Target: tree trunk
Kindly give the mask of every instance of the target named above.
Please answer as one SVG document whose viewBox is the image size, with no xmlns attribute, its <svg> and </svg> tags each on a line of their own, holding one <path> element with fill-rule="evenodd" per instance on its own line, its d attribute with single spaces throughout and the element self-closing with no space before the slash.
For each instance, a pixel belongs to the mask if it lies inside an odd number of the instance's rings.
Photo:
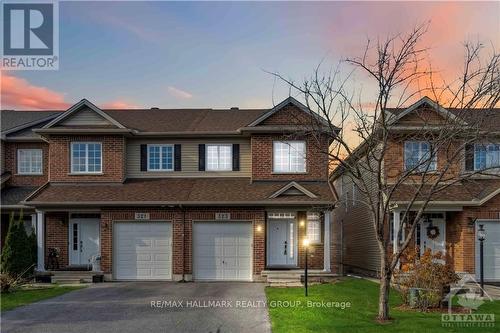
<svg viewBox="0 0 500 333">
<path fill-rule="evenodd" d="M 383 260 L 383 266 L 381 272 L 380 280 L 379 299 L 379 303 L 378 320 L 385 321 L 389 320 L 389 297 L 390 287 L 391 275 L 389 269 L 385 265 L 385 260 Z"/>
</svg>

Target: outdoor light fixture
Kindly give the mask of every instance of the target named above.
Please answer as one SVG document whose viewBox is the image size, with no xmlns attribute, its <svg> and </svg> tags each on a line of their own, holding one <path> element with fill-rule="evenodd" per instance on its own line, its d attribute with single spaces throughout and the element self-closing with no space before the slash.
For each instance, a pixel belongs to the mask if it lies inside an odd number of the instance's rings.
<svg viewBox="0 0 500 333">
<path fill-rule="evenodd" d="M 308 238 L 304 238 L 303 241 L 303 245 L 305 249 L 305 271 L 304 280 L 305 292 L 305 296 L 308 296 L 308 250 L 310 242 Z"/>
<path fill-rule="evenodd" d="M 479 224 L 479 228 L 477 231 L 477 239 L 479 240 L 480 244 L 480 278 L 481 292 L 481 296 L 484 296 L 484 251 L 483 253 L 484 242 L 486 239 L 486 231 L 483 224 Z"/>
<path fill-rule="evenodd" d="M 304 228 L 305 222 L 302 218 L 302 221 L 301 219 L 299 224 L 302 228 L 303 226 Z"/>
<path fill-rule="evenodd" d="M 257 232 L 261 232 L 262 230 L 262 226 L 261 225 L 257 225 L 257 229 L 256 227 Z"/>
</svg>

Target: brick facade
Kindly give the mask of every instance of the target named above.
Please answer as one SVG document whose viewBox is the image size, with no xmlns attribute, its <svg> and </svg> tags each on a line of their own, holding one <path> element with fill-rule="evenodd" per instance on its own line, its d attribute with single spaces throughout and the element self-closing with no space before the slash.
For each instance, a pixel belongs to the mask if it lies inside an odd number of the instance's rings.
<svg viewBox="0 0 500 333">
<path fill-rule="evenodd" d="M 49 139 L 49 156 L 50 160 L 49 179 L 52 182 L 84 182 L 88 181 L 95 182 L 123 182 L 125 178 L 125 138 L 119 135 L 85 136 L 51 135 Z M 102 174 L 92 175 L 71 174 L 71 165 L 70 161 L 71 147 L 71 142 L 102 142 Z"/>
<path fill-rule="evenodd" d="M 68 245 L 68 213 L 64 213 L 47 213 L 45 217 L 45 264 L 48 265 L 48 260 L 49 248 L 57 248 L 59 251 L 59 264 L 61 268 L 65 267 L 69 264 Z"/>
<path fill-rule="evenodd" d="M 179 279 L 182 274 L 191 275 L 193 271 L 192 262 L 192 237 L 193 223 L 204 221 L 215 221 L 215 213 L 231 213 L 231 220 L 223 223 L 230 223 L 234 221 L 250 221 L 253 226 L 253 275 L 258 276 L 266 267 L 266 214 L 264 208 L 235 208 L 195 207 L 182 210 L 178 208 L 106 208 L 101 210 L 100 236 L 101 270 L 105 273 L 111 275 L 113 270 L 113 225 L 118 221 L 134 221 L 136 212 L 146 212 L 150 214 L 150 220 L 172 222 L 172 272 L 175 279 Z M 48 249 L 52 247 L 58 248 L 60 252 L 59 262 L 62 269 L 69 264 L 68 249 L 68 213 L 59 213 L 47 213 L 45 223 L 46 241 L 45 245 L 46 259 L 47 264 Z M 324 220 L 321 225 L 322 235 L 322 242 L 317 244 L 311 244 L 309 252 L 309 269 L 323 269 L 324 261 Z M 305 268 L 305 252 L 302 242 L 306 235 L 306 224 L 300 225 L 299 221 L 305 218 L 305 212 L 299 212 L 297 219 L 298 227 L 298 267 Z M 149 222 L 145 220 L 136 222 Z"/>
<path fill-rule="evenodd" d="M 475 244 L 476 238 L 474 225 L 472 222 L 476 219 L 500 219 L 500 194 L 496 196 L 480 207 L 464 207 L 463 211 L 455 213 L 449 213 L 448 216 L 446 237 L 448 262 L 453 265 L 456 272 L 464 272 L 475 273 Z"/>
<path fill-rule="evenodd" d="M 113 223 L 116 221 L 129 221 L 134 220 L 135 212 L 149 212 L 151 220 L 163 220 L 172 223 L 172 230 L 173 234 L 172 245 L 172 273 L 175 275 L 192 274 L 192 224 L 196 221 L 215 221 L 215 212 L 229 212 L 231 215 L 231 221 L 226 222 L 237 221 L 251 221 L 253 224 L 253 272 L 256 276 L 264 269 L 265 263 L 265 211 L 261 208 L 219 208 L 202 207 L 182 210 L 177 208 L 146 208 L 106 209 L 102 210 L 101 215 L 100 237 L 101 241 L 101 269 L 108 274 L 112 274 Z"/>
<path fill-rule="evenodd" d="M 319 145 L 316 139 L 310 136 L 303 138 L 278 135 L 252 135 L 251 140 L 252 168 L 252 180 L 275 180 L 318 181 L 326 181 L 328 178 L 328 157 L 325 153 L 328 149 L 328 140 L 325 138 Z M 273 142 L 281 140 L 306 140 L 306 173 L 288 174 L 278 174 L 273 172 Z"/>
<path fill-rule="evenodd" d="M 7 186 L 40 186 L 46 183 L 48 179 L 49 159 L 49 144 L 42 142 L 6 142 L 2 144 L 5 151 L 5 170 L 11 172 L 11 177 L 8 181 Z M 17 155 L 18 149 L 42 149 L 42 161 L 43 175 L 22 175 L 18 174 Z"/>
</svg>

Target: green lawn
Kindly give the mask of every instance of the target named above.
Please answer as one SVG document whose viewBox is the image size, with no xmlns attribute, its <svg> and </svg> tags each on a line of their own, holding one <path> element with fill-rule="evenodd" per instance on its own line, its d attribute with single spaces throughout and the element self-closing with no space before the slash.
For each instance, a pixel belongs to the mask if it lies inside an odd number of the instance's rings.
<svg viewBox="0 0 500 333">
<path fill-rule="evenodd" d="M 304 288 L 266 288 L 273 333 L 304 332 L 346 332 L 350 333 L 359 332 L 365 333 L 386 332 L 416 332 L 420 333 L 435 332 L 500 332 L 500 301 L 492 302 L 487 302 L 480 307 L 477 312 L 495 314 L 496 320 L 495 327 L 465 327 L 445 328 L 441 326 L 441 313 L 423 313 L 412 311 L 404 311 L 395 309 L 401 302 L 399 295 L 393 291 L 390 298 L 392 323 L 380 324 L 375 321 L 377 310 L 378 284 L 366 280 L 356 279 L 348 279 L 332 284 L 313 285 L 309 289 L 309 297 L 304 297 Z M 351 302 L 351 306 L 346 308 L 308 307 L 307 301 Z M 300 305 L 295 307 L 277 306 L 277 301 L 301 301 Z"/>
<path fill-rule="evenodd" d="M 24 305 L 32 303 L 64 294 L 68 292 L 83 288 L 83 286 L 54 286 L 50 287 L 41 289 L 22 289 L 9 293 L 1 294 L 0 298 L 1 308 L 1 312 L 8 310 Z"/>
</svg>

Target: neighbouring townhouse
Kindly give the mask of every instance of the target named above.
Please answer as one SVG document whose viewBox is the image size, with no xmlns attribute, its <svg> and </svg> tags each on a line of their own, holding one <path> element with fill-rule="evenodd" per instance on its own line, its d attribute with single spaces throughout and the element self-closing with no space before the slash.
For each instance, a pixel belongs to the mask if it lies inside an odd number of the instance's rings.
<svg viewBox="0 0 500 333">
<path fill-rule="evenodd" d="M 421 252 L 430 249 L 434 252 L 439 251 L 446 255 L 446 260 L 459 273 L 469 273 L 479 275 L 479 242 L 476 234 L 481 224 L 488 234 L 484 243 L 484 265 L 485 281 L 500 282 L 500 181 L 498 169 L 491 169 L 487 174 L 474 176 L 452 184 L 443 190 L 433 195 L 422 219 L 415 231 L 411 247 L 418 246 Z M 459 159 L 448 170 L 452 173 L 464 173 L 493 168 L 500 165 L 500 109 L 472 109 L 466 110 L 442 108 L 426 96 L 408 108 L 389 109 L 387 114 L 394 119 L 390 132 L 387 151 L 383 161 L 383 183 L 394 184 L 403 171 L 414 162 L 416 156 L 424 156 L 431 153 L 432 142 L 412 135 L 411 127 L 420 128 L 424 122 L 428 124 L 439 124 L 442 117 L 452 117 L 466 126 L 481 118 L 483 131 L 489 131 L 489 139 L 485 141 L 478 137 L 475 143 L 467 144 Z M 332 255 L 345 273 L 351 272 L 378 275 L 380 268 L 380 255 L 372 221 L 368 208 L 359 202 L 360 191 L 349 177 L 345 170 L 338 168 L 332 172 L 331 177 L 338 202 L 334 210 L 332 221 L 332 245 L 335 251 Z M 408 180 L 397 188 L 391 202 L 392 213 L 389 217 L 391 246 L 395 251 L 400 242 L 396 241 L 402 214 L 422 182 Z M 429 167 L 428 173 L 443 167 L 447 152 L 438 150 Z M 418 199 L 412 207 L 418 208 Z"/>
<path fill-rule="evenodd" d="M 312 119 L 328 128 L 327 123 L 292 97 L 270 109 L 159 109 L 103 110 L 84 99 L 64 111 L 31 112 L 6 110 L 2 112 L 2 235 L 5 235 L 9 214 L 23 212 L 26 228 L 37 232 L 38 250 L 37 271 L 87 269 L 90 264 L 97 264 L 107 280 L 259 280 L 273 272 L 304 268 L 303 238 L 310 241 L 309 267 L 318 274 L 332 274 L 331 239 L 331 213 L 334 197 L 328 181 L 328 157 L 325 153 L 331 143 L 329 138 L 314 139 L 302 129 L 303 120 Z M 58 253 L 57 261 L 52 255 Z"/>
</svg>

